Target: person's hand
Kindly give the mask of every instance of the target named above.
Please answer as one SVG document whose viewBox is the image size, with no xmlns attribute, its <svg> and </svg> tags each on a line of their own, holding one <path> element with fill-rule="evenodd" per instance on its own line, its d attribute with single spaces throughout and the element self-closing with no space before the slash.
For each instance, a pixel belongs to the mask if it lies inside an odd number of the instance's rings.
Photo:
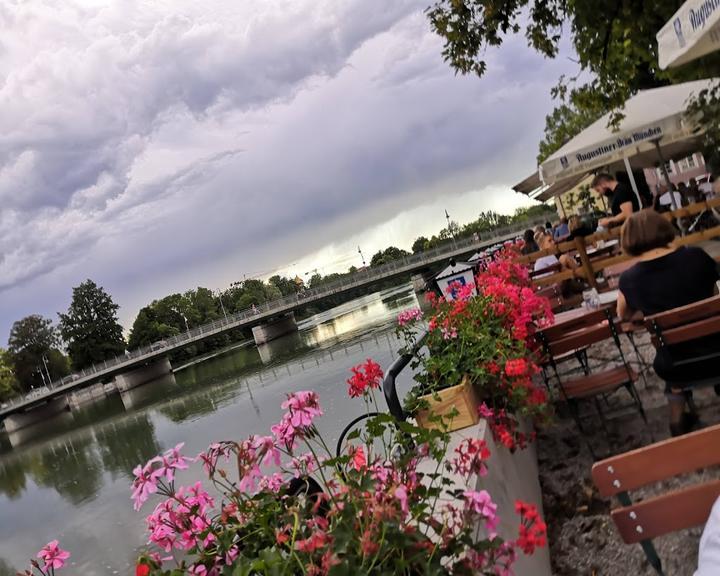
<svg viewBox="0 0 720 576">
<path fill-rule="evenodd" d="M 611 222 L 611 218 L 602 218 L 598 220 L 598 226 L 601 226 L 605 228 L 609 228 Z"/>
</svg>

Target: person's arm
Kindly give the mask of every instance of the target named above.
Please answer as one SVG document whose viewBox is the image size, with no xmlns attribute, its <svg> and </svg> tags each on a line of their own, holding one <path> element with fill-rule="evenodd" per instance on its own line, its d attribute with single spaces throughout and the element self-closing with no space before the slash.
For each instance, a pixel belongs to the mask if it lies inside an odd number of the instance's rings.
<svg viewBox="0 0 720 576">
<path fill-rule="evenodd" d="M 636 312 L 628 306 L 625 296 L 620 290 L 618 293 L 617 306 L 617 313 L 618 317 L 622 320 L 629 320 Z"/>
<path fill-rule="evenodd" d="M 599 225 L 607 228 L 621 224 L 628 218 L 632 215 L 633 211 L 633 205 L 631 201 L 627 201 L 620 205 L 620 212 L 616 216 L 605 218 L 600 219 L 598 222 Z"/>
</svg>

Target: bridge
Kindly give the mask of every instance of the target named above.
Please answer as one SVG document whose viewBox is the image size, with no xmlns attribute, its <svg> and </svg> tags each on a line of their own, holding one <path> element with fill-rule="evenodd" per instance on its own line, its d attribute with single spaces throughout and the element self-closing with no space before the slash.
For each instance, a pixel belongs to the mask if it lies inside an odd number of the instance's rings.
<svg viewBox="0 0 720 576">
<path fill-rule="evenodd" d="M 67 395 L 114 379 L 114 387 L 122 392 L 170 372 L 172 368 L 167 357 L 171 352 L 233 329 L 252 327 L 256 342 L 262 343 L 297 329 L 293 312 L 297 309 L 332 296 L 398 276 L 423 270 L 448 260 L 482 250 L 515 237 L 525 229 L 542 222 L 529 221 L 522 224 L 495 230 L 492 234 L 448 241 L 434 249 L 401 258 L 380 266 L 363 269 L 348 277 L 269 302 L 224 317 L 147 346 L 126 353 L 94 365 L 54 382 L 44 389 L 11 401 L 0 410 L 0 419 L 9 433 L 48 416 L 68 408 Z"/>
</svg>

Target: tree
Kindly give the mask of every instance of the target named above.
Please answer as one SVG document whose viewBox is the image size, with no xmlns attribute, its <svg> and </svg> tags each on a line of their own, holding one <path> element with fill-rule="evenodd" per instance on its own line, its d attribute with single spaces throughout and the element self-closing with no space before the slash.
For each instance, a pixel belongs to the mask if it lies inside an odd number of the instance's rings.
<svg viewBox="0 0 720 576">
<path fill-rule="evenodd" d="M 128 349 L 135 349 L 175 335 L 179 333 L 180 329 L 176 326 L 164 322 L 158 318 L 158 314 L 153 305 L 144 307 L 140 310 L 133 324 L 128 341 Z"/>
<path fill-rule="evenodd" d="M 548 117 L 546 134 L 539 157 L 546 157 L 602 113 L 613 111 L 610 122 L 615 125 L 622 117 L 622 104 L 639 90 L 701 78 L 716 77 L 720 71 L 720 54 L 711 54 L 691 64 L 667 70 L 658 69 L 656 33 L 675 12 L 679 4 L 677 0 L 597 2 L 593 0 L 570 2 L 563 0 L 509 0 L 505 2 L 490 0 L 439 0 L 427 10 L 431 26 L 444 39 L 443 58 L 457 71 L 463 74 L 473 73 L 482 76 L 486 71 L 486 47 L 500 47 L 506 38 L 523 30 L 530 46 L 548 59 L 557 56 L 561 37 L 570 35 L 579 67 L 578 75 L 568 78 L 562 77 L 552 94 L 561 102 L 560 109 Z M 587 83 L 577 85 L 580 78 Z"/>
<path fill-rule="evenodd" d="M 0 403 L 5 401 L 19 393 L 19 386 L 15 374 L 11 356 L 7 350 L 0 348 Z"/>
<path fill-rule="evenodd" d="M 38 315 L 32 315 L 15 322 L 11 329 L 8 342 L 8 351 L 11 357 L 16 379 L 22 390 L 27 391 L 34 387 L 39 387 L 46 383 L 42 372 L 47 372 L 44 367 L 50 353 L 53 349 L 59 354 L 57 347 L 59 343 L 58 335 L 50 320 Z M 50 375 L 53 380 L 66 374 L 61 371 L 59 366 L 53 366 L 57 372 L 49 367 Z"/>
<path fill-rule="evenodd" d="M 371 259 L 370 266 L 379 266 L 387 263 L 410 255 L 407 251 L 398 248 L 390 245 L 387 249 L 378 251 Z"/>
<path fill-rule="evenodd" d="M 60 319 L 59 330 L 72 361 L 73 367 L 77 370 L 116 356 L 125 350 L 125 342 L 117 316 L 118 306 L 102 287 L 97 286 L 92 280 L 87 280 L 73 289 L 72 301 L 66 314 L 58 313 Z"/>
<path fill-rule="evenodd" d="M 430 242 L 427 238 L 423 236 L 419 236 L 421 237 L 416 238 L 412 245 L 411 249 L 414 254 L 422 252 L 426 250 L 426 245 Z"/>
<path fill-rule="evenodd" d="M 274 275 L 268 279 L 268 284 L 278 289 L 281 295 L 284 296 L 293 295 L 298 292 L 298 286 L 295 281 L 289 278 L 282 276 L 278 275 Z"/>
</svg>

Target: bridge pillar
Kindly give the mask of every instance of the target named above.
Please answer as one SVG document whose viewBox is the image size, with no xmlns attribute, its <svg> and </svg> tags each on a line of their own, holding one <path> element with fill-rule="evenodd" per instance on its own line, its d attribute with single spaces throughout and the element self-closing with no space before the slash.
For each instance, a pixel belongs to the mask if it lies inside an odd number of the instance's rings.
<svg viewBox="0 0 720 576">
<path fill-rule="evenodd" d="M 125 373 L 116 375 L 114 380 L 115 386 L 120 393 L 126 392 L 126 391 L 161 377 L 172 372 L 172 367 L 168 358 L 164 357 L 152 363 L 130 371 Z"/>
<path fill-rule="evenodd" d="M 4 426 L 6 431 L 9 435 L 21 429 L 34 424 L 45 421 L 50 417 L 62 412 L 70 410 L 67 397 L 62 397 L 56 398 L 32 408 L 25 412 L 14 413 L 8 416 L 4 419 Z"/>
<path fill-rule="evenodd" d="M 267 323 L 253 327 L 252 332 L 256 345 L 264 344 L 279 337 L 292 332 L 297 331 L 297 324 L 295 320 L 294 313 L 291 312 L 283 316 L 272 320 Z"/>
</svg>

